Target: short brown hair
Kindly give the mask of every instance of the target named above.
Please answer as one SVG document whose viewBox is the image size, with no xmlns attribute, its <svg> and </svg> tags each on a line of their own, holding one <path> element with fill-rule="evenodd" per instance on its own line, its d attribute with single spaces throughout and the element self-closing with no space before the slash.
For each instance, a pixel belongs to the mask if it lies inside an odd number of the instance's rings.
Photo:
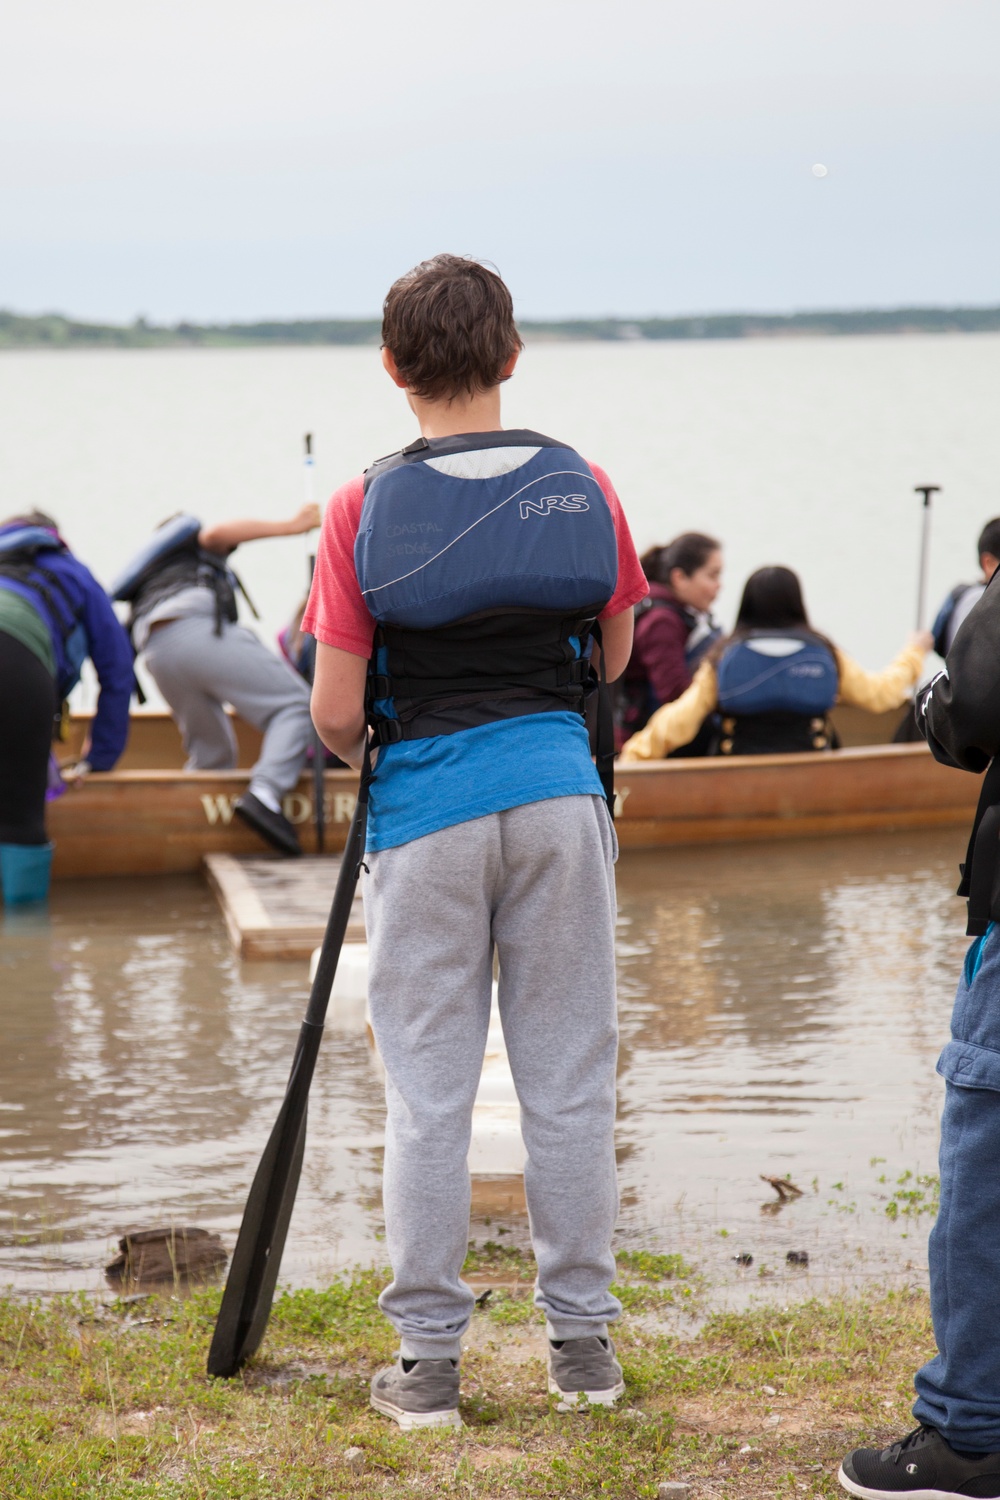
<svg viewBox="0 0 1000 1500">
<path fill-rule="evenodd" d="M 472 259 L 443 253 L 417 265 L 392 285 L 383 306 L 382 338 L 408 388 L 421 398 L 433 400 L 480 392 L 500 384 L 507 361 L 523 346 L 514 321 L 511 293 L 497 273 Z"/>
</svg>

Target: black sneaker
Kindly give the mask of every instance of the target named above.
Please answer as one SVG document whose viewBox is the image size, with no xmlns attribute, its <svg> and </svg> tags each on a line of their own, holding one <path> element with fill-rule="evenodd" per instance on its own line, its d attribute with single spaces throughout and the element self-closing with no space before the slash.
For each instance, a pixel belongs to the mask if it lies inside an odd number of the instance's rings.
<svg viewBox="0 0 1000 1500">
<path fill-rule="evenodd" d="M 905 1437 L 882 1450 L 859 1448 L 845 1458 L 838 1475 L 839 1483 L 850 1493 L 865 1500 L 890 1500 L 899 1495 L 914 1500 L 994 1500 L 1000 1497 L 1000 1453 L 982 1454 L 975 1457 L 955 1451 L 935 1428 L 921 1425 Z"/>
<path fill-rule="evenodd" d="M 235 799 L 232 810 L 270 845 L 286 856 L 295 857 L 301 856 L 303 852 L 293 825 L 281 812 L 274 812 L 258 799 L 255 794 L 248 792 Z"/>
</svg>

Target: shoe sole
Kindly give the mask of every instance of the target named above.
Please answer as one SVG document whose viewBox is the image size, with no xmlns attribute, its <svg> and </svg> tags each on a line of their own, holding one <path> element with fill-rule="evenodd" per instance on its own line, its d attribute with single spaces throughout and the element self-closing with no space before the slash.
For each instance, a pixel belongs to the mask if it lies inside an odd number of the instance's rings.
<svg viewBox="0 0 1000 1500">
<path fill-rule="evenodd" d="M 917 1490 L 884 1490 L 867 1487 L 849 1478 L 841 1466 L 837 1476 L 839 1482 L 844 1489 L 861 1500 L 959 1500 L 959 1492 L 924 1488 Z"/>
<path fill-rule="evenodd" d="M 371 1407 L 395 1421 L 403 1431 L 431 1428 L 446 1427 L 459 1428 L 463 1426 L 458 1410 L 454 1409 L 425 1413 L 408 1411 L 388 1401 L 381 1400 L 373 1395 L 369 1398 Z"/>
<path fill-rule="evenodd" d="M 625 1391 L 625 1384 L 623 1380 L 611 1388 L 574 1391 L 566 1391 L 561 1388 L 553 1377 L 549 1376 L 548 1383 L 549 1394 L 559 1396 L 562 1402 L 569 1406 L 574 1406 L 584 1402 L 591 1405 L 612 1405 Z"/>
</svg>

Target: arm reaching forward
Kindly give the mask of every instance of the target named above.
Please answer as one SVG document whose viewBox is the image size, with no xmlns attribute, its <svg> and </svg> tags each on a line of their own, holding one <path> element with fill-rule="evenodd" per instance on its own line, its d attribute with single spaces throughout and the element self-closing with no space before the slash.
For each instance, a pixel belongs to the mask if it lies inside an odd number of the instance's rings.
<svg viewBox="0 0 1000 1500">
<path fill-rule="evenodd" d="M 304 534 L 322 524 L 319 506 L 313 503 L 306 503 L 291 519 L 284 521 L 271 521 L 247 519 L 238 519 L 220 522 L 202 529 L 199 534 L 199 544 L 209 551 L 226 554 L 242 543 L 265 538 Z"/>
</svg>

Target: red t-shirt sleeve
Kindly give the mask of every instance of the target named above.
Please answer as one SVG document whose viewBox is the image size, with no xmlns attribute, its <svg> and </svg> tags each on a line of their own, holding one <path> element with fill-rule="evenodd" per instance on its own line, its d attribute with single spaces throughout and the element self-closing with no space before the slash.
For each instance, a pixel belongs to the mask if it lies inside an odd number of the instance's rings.
<svg viewBox="0 0 1000 1500">
<path fill-rule="evenodd" d="M 607 499 L 614 522 L 618 555 L 618 571 L 616 589 L 610 601 L 600 615 L 600 619 L 612 618 L 630 608 L 646 596 L 649 590 L 621 504 L 608 475 L 598 466 L 591 462 L 590 467 Z"/>
<path fill-rule="evenodd" d="M 355 570 L 354 551 L 364 496 L 362 475 L 343 485 L 329 500 L 322 526 L 312 587 L 301 627 L 324 644 L 367 658 L 371 653 L 375 622 L 363 601 Z M 648 589 L 621 505 L 609 478 L 597 465 L 590 466 L 606 497 L 614 520 L 618 554 L 618 574 L 615 592 L 599 618 L 606 619 L 621 613 L 645 597 Z"/>
<path fill-rule="evenodd" d="M 371 653 L 375 623 L 362 598 L 355 567 L 354 550 L 364 497 L 362 476 L 357 476 L 337 490 L 328 503 L 321 532 L 312 587 L 302 622 L 302 629 L 324 644 L 367 658 Z"/>
</svg>

